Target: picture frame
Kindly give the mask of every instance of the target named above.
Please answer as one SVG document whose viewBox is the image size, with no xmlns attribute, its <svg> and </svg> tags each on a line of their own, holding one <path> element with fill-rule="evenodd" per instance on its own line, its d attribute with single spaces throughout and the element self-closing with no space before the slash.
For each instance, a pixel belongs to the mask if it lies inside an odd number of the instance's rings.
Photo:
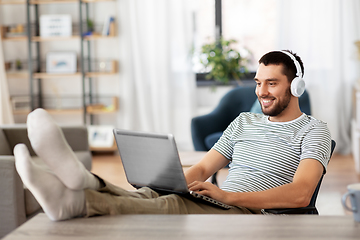
<svg viewBox="0 0 360 240">
<path fill-rule="evenodd" d="M 40 37 L 68 37 L 72 36 L 72 22 L 71 15 L 67 14 L 46 14 L 40 16 Z"/>
<path fill-rule="evenodd" d="M 88 129 L 88 139 L 90 147 L 97 148 L 108 148 L 113 147 L 115 139 L 114 141 L 113 131 L 114 127 L 113 126 L 109 126 L 103 125 L 102 126 L 96 125 L 91 125 L 87 127 Z"/>
<path fill-rule="evenodd" d="M 75 52 L 48 52 L 46 58 L 46 72 L 49 73 L 76 73 L 77 69 L 77 56 Z"/>
</svg>

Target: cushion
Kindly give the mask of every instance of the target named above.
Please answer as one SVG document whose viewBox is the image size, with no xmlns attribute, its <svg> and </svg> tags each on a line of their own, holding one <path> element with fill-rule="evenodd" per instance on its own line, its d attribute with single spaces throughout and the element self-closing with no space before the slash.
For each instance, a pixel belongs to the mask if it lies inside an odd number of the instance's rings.
<svg viewBox="0 0 360 240">
<path fill-rule="evenodd" d="M 255 113 L 262 113 L 261 106 L 258 100 L 255 100 L 255 101 L 252 106 L 250 110 L 250 112 Z"/>
<path fill-rule="evenodd" d="M 218 140 L 221 136 L 222 136 L 223 132 L 216 132 L 214 133 L 213 133 L 209 135 L 205 138 L 205 144 L 207 148 L 207 149 L 211 149 L 213 146 Z"/>
</svg>

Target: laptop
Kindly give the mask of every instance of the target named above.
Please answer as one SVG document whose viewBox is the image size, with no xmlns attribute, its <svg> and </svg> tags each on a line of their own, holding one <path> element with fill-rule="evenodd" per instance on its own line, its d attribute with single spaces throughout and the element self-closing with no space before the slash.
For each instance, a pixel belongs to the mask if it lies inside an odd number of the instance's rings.
<svg viewBox="0 0 360 240">
<path fill-rule="evenodd" d="M 232 206 L 225 204 L 211 198 L 189 190 L 186 181 L 181 164 L 174 137 L 170 134 L 159 134 L 138 132 L 115 129 L 113 131 L 128 182 L 135 188 L 148 187 L 162 194 L 178 194 L 190 198 L 225 209 L 233 208 Z"/>
</svg>

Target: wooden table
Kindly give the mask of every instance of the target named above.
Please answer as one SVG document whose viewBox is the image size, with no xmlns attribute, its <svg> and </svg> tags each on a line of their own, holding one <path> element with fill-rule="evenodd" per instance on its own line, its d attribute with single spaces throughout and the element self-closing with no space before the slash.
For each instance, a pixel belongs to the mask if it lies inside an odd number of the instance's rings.
<svg viewBox="0 0 360 240">
<path fill-rule="evenodd" d="M 81 218 L 58 222 L 53 222 L 48 219 L 45 214 L 40 214 L 29 221 L 4 238 L 5 240 L 24 239 L 48 240 L 57 239 L 65 239 L 69 240 L 74 239 L 99 239 L 104 240 L 109 239 L 154 239 L 158 240 L 167 239 L 183 239 L 187 240 L 196 239 L 216 240 L 233 239 L 308 239 L 316 240 L 317 239 L 360 239 L 360 223 L 355 222 L 351 216 L 325 216 L 307 215 L 285 216 L 250 215 L 128 215 L 93 217 L 85 219 Z"/>
<path fill-rule="evenodd" d="M 180 160 L 183 167 L 190 167 L 195 164 L 199 162 L 206 154 L 208 152 L 204 151 L 180 151 L 179 154 Z"/>
</svg>

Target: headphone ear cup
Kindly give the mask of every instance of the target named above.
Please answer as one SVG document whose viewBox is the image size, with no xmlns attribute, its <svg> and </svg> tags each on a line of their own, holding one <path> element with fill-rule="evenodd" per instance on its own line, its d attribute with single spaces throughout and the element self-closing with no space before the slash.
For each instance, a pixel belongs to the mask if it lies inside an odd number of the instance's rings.
<svg viewBox="0 0 360 240">
<path fill-rule="evenodd" d="M 300 78 L 301 77 L 297 77 L 293 79 L 291 83 L 291 94 L 296 97 L 300 97 L 303 94 L 305 90 L 305 83 L 304 79 Z"/>
</svg>

